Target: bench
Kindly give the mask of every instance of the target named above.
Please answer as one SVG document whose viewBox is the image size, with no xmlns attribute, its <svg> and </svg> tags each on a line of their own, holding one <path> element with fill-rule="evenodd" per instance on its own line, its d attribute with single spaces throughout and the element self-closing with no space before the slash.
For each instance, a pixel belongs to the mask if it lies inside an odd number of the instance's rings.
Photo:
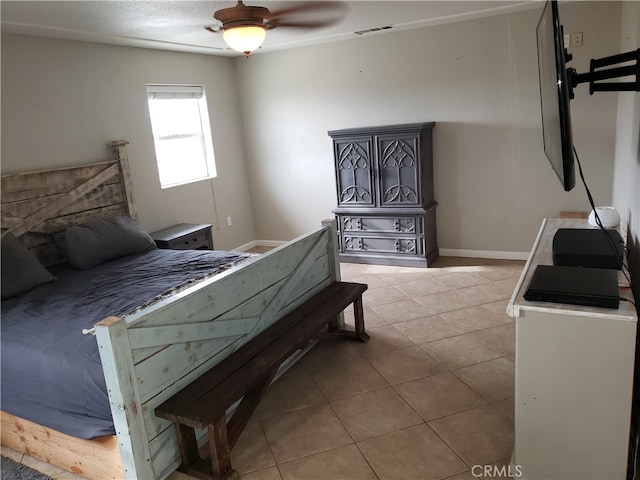
<svg viewBox="0 0 640 480">
<path fill-rule="evenodd" d="M 345 282 L 333 282 L 245 344 L 207 372 L 168 399 L 155 409 L 156 416 L 173 422 L 175 429 L 182 462 L 179 470 L 196 478 L 229 480 L 239 478 L 238 474 L 231 468 L 230 453 L 282 362 L 316 338 L 339 337 L 367 342 L 370 337 L 365 333 L 362 299 L 362 295 L 367 288 L 365 284 Z M 338 328 L 338 315 L 351 304 L 354 306 L 355 332 Z M 210 463 L 200 456 L 194 429 L 207 429 Z M 242 398 L 228 421 L 227 410 Z"/>
</svg>

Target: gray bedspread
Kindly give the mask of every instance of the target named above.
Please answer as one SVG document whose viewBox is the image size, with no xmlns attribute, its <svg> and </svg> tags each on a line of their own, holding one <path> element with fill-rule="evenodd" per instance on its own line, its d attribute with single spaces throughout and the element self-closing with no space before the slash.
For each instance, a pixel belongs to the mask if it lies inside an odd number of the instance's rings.
<svg viewBox="0 0 640 480">
<path fill-rule="evenodd" d="M 94 335 L 84 335 L 81 330 L 90 328 L 99 321 L 111 315 L 125 315 L 169 290 L 192 283 L 218 272 L 248 256 L 239 252 L 205 251 L 181 251 L 156 249 L 144 253 L 132 255 L 108 262 L 86 271 L 75 270 L 68 266 L 50 269 L 58 279 L 19 296 L 2 302 L 1 335 L 1 375 L 0 408 L 7 412 L 76 437 L 88 439 L 115 433 L 96 341 Z"/>
</svg>

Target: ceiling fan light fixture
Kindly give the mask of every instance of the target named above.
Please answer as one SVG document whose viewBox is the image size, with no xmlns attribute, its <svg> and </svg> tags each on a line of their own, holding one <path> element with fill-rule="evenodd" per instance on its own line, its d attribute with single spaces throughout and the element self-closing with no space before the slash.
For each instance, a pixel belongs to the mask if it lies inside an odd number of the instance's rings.
<svg viewBox="0 0 640 480">
<path fill-rule="evenodd" d="M 259 48 L 264 42 L 266 35 L 266 31 L 264 27 L 253 25 L 242 25 L 238 26 L 230 27 L 224 29 L 223 38 L 227 45 L 234 50 L 244 53 L 247 58 L 251 52 Z"/>
</svg>

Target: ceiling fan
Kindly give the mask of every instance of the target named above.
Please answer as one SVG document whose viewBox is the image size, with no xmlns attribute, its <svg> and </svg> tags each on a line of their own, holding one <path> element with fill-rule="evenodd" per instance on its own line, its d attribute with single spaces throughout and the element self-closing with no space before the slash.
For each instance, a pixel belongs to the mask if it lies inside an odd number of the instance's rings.
<svg viewBox="0 0 640 480">
<path fill-rule="evenodd" d="M 297 2 L 294 6 L 273 11 L 261 6 L 248 6 L 239 0 L 236 6 L 219 10 L 214 13 L 214 18 L 219 21 L 220 25 L 204 27 L 210 31 L 216 33 L 222 32 L 225 42 L 233 49 L 243 53 L 248 57 L 250 53 L 261 46 L 266 36 L 266 31 L 279 27 L 310 29 L 325 27 L 337 23 L 346 9 L 344 2 L 338 1 L 317 1 Z M 306 15 L 321 14 L 316 18 L 310 18 Z"/>
</svg>

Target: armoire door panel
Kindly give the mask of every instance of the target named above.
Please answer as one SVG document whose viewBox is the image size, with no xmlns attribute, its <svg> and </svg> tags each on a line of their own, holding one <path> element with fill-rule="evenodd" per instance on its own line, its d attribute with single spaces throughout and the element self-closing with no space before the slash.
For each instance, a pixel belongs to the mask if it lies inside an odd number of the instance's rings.
<svg viewBox="0 0 640 480">
<path fill-rule="evenodd" d="M 419 206 L 421 201 L 420 169 L 418 155 L 418 139 L 416 134 L 408 137 L 388 136 L 377 136 L 377 146 L 378 172 L 380 185 L 379 192 L 379 205 L 383 207 L 387 206 L 394 207 Z"/>
<path fill-rule="evenodd" d="M 355 138 L 342 142 L 335 142 L 335 154 L 337 185 L 339 206 L 354 206 L 367 207 L 374 206 L 376 201 L 372 180 L 373 172 L 373 164 L 372 151 L 370 138 L 359 139 Z"/>
</svg>

